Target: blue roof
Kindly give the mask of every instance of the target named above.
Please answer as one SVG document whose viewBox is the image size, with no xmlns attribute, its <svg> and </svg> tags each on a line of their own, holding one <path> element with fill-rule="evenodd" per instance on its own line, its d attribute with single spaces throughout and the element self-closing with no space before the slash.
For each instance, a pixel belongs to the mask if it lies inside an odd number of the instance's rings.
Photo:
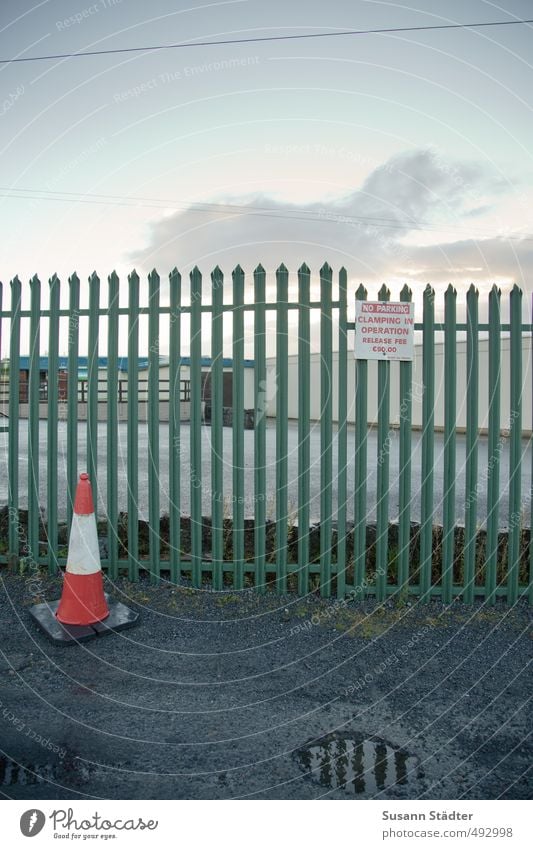
<svg viewBox="0 0 533 849">
<path fill-rule="evenodd" d="M 210 367 L 212 364 L 212 359 L 209 357 L 201 357 L 201 366 Z M 224 367 L 233 367 L 233 362 L 232 358 L 223 358 L 222 362 Z M 254 368 L 254 361 L 249 359 L 244 359 L 243 364 L 245 368 Z M 181 357 L 181 365 L 191 365 L 191 357 Z"/>
<path fill-rule="evenodd" d="M 29 356 L 19 356 L 19 368 L 24 371 L 28 371 L 30 367 L 30 360 Z M 128 357 L 118 357 L 118 369 L 121 371 L 128 371 Z M 78 369 L 88 370 L 88 356 L 78 356 Z M 58 368 L 62 370 L 68 370 L 68 357 L 64 356 L 58 356 Z M 48 371 L 48 357 L 42 355 L 39 359 L 39 371 Z M 143 370 L 147 369 L 149 363 L 148 358 L 138 358 L 138 369 Z M 98 368 L 106 368 L 108 364 L 108 357 L 98 357 Z M 201 367 L 210 367 L 212 362 L 210 357 L 201 357 Z M 234 361 L 230 358 L 223 358 L 223 367 L 232 367 Z M 188 356 L 181 358 L 181 365 L 190 366 L 192 359 Z M 254 368 L 254 361 L 249 359 L 244 359 L 244 368 Z M 168 365 L 168 358 L 160 358 L 160 366 Z"/>
</svg>

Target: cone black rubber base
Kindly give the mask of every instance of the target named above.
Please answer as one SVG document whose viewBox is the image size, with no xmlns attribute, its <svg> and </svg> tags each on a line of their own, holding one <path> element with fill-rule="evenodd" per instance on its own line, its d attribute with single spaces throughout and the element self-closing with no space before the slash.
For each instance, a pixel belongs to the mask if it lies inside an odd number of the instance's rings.
<svg viewBox="0 0 533 849">
<path fill-rule="evenodd" d="M 55 615 L 59 605 L 59 601 L 34 605 L 29 610 L 30 615 L 39 627 L 54 644 L 66 646 L 73 645 L 134 626 L 138 622 L 139 615 L 120 602 L 110 602 L 106 594 L 109 610 L 109 616 L 101 622 L 86 626 L 66 625 L 59 622 Z"/>
</svg>

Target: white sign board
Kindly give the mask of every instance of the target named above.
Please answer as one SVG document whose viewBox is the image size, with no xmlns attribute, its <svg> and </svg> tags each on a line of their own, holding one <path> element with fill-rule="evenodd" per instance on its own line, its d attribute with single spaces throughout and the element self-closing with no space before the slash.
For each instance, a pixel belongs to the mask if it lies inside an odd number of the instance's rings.
<svg viewBox="0 0 533 849">
<path fill-rule="evenodd" d="M 355 359 L 409 361 L 413 359 L 414 323 L 414 302 L 400 302 L 368 301 L 356 300 L 355 321 Z"/>
</svg>

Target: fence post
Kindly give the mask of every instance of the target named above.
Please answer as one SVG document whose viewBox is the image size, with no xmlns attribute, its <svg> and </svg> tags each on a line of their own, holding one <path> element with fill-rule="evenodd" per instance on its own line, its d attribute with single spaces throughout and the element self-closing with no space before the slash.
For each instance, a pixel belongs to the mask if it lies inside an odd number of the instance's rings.
<svg viewBox="0 0 533 849">
<path fill-rule="evenodd" d="M 298 590 L 300 595 L 305 596 L 309 591 L 309 532 L 310 466 L 310 269 L 304 263 L 298 270 L 298 414 Z"/>
<path fill-rule="evenodd" d="M 500 457 L 501 449 L 500 418 L 501 366 L 501 290 L 494 284 L 489 294 L 489 346 L 488 399 L 488 462 L 487 487 L 487 525 L 485 579 L 485 596 L 488 604 L 493 605 L 496 600 L 500 490 Z"/>
<path fill-rule="evenodd" d="M 233 491 L 233 580 L 235 590 L 242 590 L 244 585 L 244 420 L 244 272 L 239 265 L 233 270 L 233 333 L 233 389 L 232 398 L 233 404 L 232 427 Z"/>
<path fill-rule="evenodd" d="M 464 565 L 464 601 L 468 604 L 472 604 L 474 600 L 477 524 L 478 472 L 478 415 L 479 369 L 478 310 L 478 291 L 472 284 L 467 293 L 467 410 L 465 524 Z"/>
<path fill-rule="evenodd" d="M 367 491 L 367 460 L 368 404 L 367 395 L 368 361 L 363 359 L 357 359 L 355 371 L 355 471 L 354 496 L 354 587 L 356 598 L 361 599 L 365 596 L 364 588 L 366 581 L 366 527 L 367 507 L 366 503 Z M 356 300 L 367 300 L 367 291 L 361 283 L 356 292 Z"/>
<path fill-rule="evenodd" d="M 29 338 L 30 342 L 29 383 L 28 445 L 28 555 L 37 565 L 39 562 L 39 522 L 40 516 L 39 489 L 39 421 L 40 359 L 40 328 L 41 286 L 39 278 L 35 275 L 30 282 L 31 299 L 30 312 L 30 327 Z"/>
<path fill-rule="evenodd" d="M 211 368 L 211 511 L 211 524 L 213 583 L 213 589 L 219 591 L 223 589 L 224 547 L 224 479 L 223 450 L 223 274 L 218 265 L 211 274 L 212 290 Z"/>
<path fill-rule="evenodd" d="M 331 553 L 332 531 L 332 368 L 332 270 L 326 262 L 320 270 L 321 313 L 320 328 L 320 360 L 321 364 L 320 391 L 321 402 L 320 413 L 321 459 L 320 466 L 321 489 L 320 498 L 320 588 L 322 597 L 331 597 Z"/>
<path fill-rule="evenodd" d="M 95 498 L 97 498 L 98 419 L 98 384 L 99 366 L 98 357 L 99 310 L 100 282 L 99 278 L 94 272 L 89 279 L 89 312 L 87 390 L 87 469 Z"/>
<path fill-rule="evenodd" d="M 530 526 L 529 549 L 529 586 L 528 601 L 530 605 L 533 605 L 533 520 L 533 449 L 531 455 L 530 482 L 529 496 L 530 500 Z M 533 346 L 533 314 L 530 312 L 531 331 L 530 342 Z M 532 429 L 533 427 L 533 390 L 532 393 L 532 407 L 531 411 L 532 419 Z M 533 311 L 533 300 L 532 298 L 531 307 Z"/>
<path fill-rule="evenodd" d="M 456 513 L 455 506 L 456 452 L 456 397 L 457 393 L 456 376 L 456 289 L 450 284 L 445 293 L 444 367 L 444 435 L 443 510 L 442 569 L 442 600 L 446 605 L 453 601 L 453 577 L 455 546 Z"/>
<path fill-rule="evenodd" d="M 386 600 L 388 570 L 389 504 L 390 429 L 390 361 L 379 361 L 377 365 L 378 369 L 378 430 L 377 447 L 376 532 L 376 574 L 375 578 L 376 588 L 376 601 L 382 601 Z M 383 284 L 378 296 L 380 301 L 390 301 L 390 290 Z"/>
<path fill-rule="evenodd" d="M 254 271 L 254 297 L 255 307 L 254 330 L 254 394 L 255 402 L 254 451 L 254 489 L 255 503 L 254 516 L 255 584 L 259 592 L 264 593 L 266 589 L 266 467 L 266 426 L 267 404 L 266 342 L 265 269 L 259 264 Z"/>
<path fill-rule="evenodd" d="M 347 273 L 345 268 L 341 268 L 339 272 L 339 332 L 338 355 L 338 429 L 337 434 L 338 448 L 337 519 L 337 598 L 341 599 L 345 598 L 346 574 L 346 513 L 347 491 L 347 362 L 348 358 L 347 341 Z"/>
<path fill-rule="evenodd" d="M 138 520 L 138 400 L 139 306 L 139 278 L 135 270 L 128 277 L 129 294 L 128 303 L 128 386 L 127 431 L 128 519 L 128 571 L 130 581 L 138 581 L 139 571 Z"/>
<path fill-rule="evenodd" d="M 78 478 L 78 368 L 79 346 L 79 292 L 80 282 L 78 276 L 74 273 L 69 279 L 69 318 L 68 351 L 67 400 L 67 520 L 69 528 L 72 522 L 73 506 Z"/>
<path fill-rule="evenodd" d="M 169 520 L 170 550 L 170 572 L 171 582 L 177 584 L 181 577 L 181 473 L 180 469 L 181 465 L 181 276 L 175 267 L 169 276 L 170 296 L 169 335 L 169 480 L 170 515 Z"/>
<path fill-rule="evenodd" d="M 108 278 L 108 301 L 107 388 L 107 458 L 106 473 L 107 495 L 108 576 L 114 581 L 118 576 L 118 395 L 118 368 L 119 278 L 114 270 Z"/>
<path fill-rule="evenodd" d="M 520 558 L 521 516 L 521 447 L 522 425 L 522 364 L 521 333 L 522 291 L 515 283 L 510 294 L 510 410 L 509 469 L 509 509 L 507 595 L 507 600 L 510 605 L 516 604 L 518 595 Z"/>
<path fill-rule="evenodd" d="M 201 448 L 202 427 L 201 412 L 201 394 L 202 390 L 201 371 L 201 322 L 202 276 L 197 266 L 190 274 L 191 310 L 190 338 L 191 362 L 190 366 L 191 386 L 190 445 L 190 485 L 191 515 L 190 522 L 191 534 L 191 551 L 192 583 L 195 588 L 201 587 L 202 573 L 202 492 Z"/>
<path fill-rule="evenodd" d="M 21 284 L 17 276 L 11 282 L 11 320 L 10 324 L 9 401 L 8 461 L 8 503 L 9 525 L 9 550 L 8 559 L 10 567 L 14 568 L 18 563 L 19 557 L 19 439 L 20 385 L 20 323 L 21 301 Z"/>
<path fill-rule="evenodd" d="M 285 593 L 287 589 L 287 556 L 288 510 L 287 458 L 288 448 L 288 271 L 283 263 L 276 271 L 277 291 L 276 350 L 277 393 L 276 410 L 276 574 L 276 585 L 278 593 Z"/>
<path fill-rule="evenodd" d="M 160 279 L 155 268 L 149 275 L 149 314 L 148 318 L 149 326 L 149 334 L 148 343 L 149 347 L 148 384 L 148 470 L 149 526 L 150 583 L 158 586 L 160 575 L 160 504 L 159 489 L 160 485 L 159 474 L 159 321 Z"/>
<path fill-rule="evenodd" d="M 423 295 L 423 367 L 424 383 L 423 406 L 422 467 L 421 499 L 420 554 L 420 597 L 422 602 L 427 602 L 430 598 L 432 566 L 433 498 L 434 435 L 434 291 L 428 284 Z"/>
<path fill-rule="evenodd" d="M 411 535 L 410 518 L 411 492 L 411 439 L 412 417 L 412 361 L 403 361 L 399 363 L 400 381 L 400 416 L 399 451 L 399 503 L 398 534 L 399 547 L 398 556 L 398 592 L 403 595 L 408 593 L 409 583 Z M 412 298 L 411 289 L 405 284 L 401 291 L 400 296 L 401 301 L 410 302 Z"/>
<path fill-rule="evenodd" d="M 57 571 L 58 507 L 57 503 L 58 489 L 58 467 L 57 463 L 58 447 L 58 360 L 60 283 L 55 273 L 49 281 L 49 308 L 48 361 L 47 436 L 47 511 L 48 573 L 53 576 Z"/>
</svg>

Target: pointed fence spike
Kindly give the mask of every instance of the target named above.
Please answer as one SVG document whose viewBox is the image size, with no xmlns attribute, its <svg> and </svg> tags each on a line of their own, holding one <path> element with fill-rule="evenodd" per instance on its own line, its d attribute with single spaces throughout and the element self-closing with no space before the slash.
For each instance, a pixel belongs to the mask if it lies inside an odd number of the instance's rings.
<svg viewBox="0 0 533 849">
<path fill-rule="evenodd" d="M 260 262 L 256 267 L 254 271 L 254 274 L 260 274 L 265 273 L 265 270 L 262 264 Z"/>
<path fill-rule="evenodd" d="M 390 299 L 390 291 L 386 284 L 383 284 L 379 291 L 378 296 L 379 300 L 386 300 Z"/>
<path fill-rule="evenodd" d="M 366 298 L 367 294 L 367 290 L 362 283 L 359 286 L 356 291 L 356 296 L 357 298 L 362 300 Z"/>
<path fill-rule="evenodd" d="M 224 275 L 222 271 L 218 265 L 212 270 L 211 276 L 211 282 L 213 293 L 218 289 L 223 287 L 224 281 Z"/>
<path fill-rule="evenodd" d="M 330 265 L 325 261 L 320 270 L 320 274 L 324 276 L 328 276 L 328 275 L 332 274 L 332 269 Z"/>
<path fill-rule="evenodd" d="M 288 269 L 285 265 L 284 263 L 281 263 L 276 272 L 278 274 L 284 274 L 288 273 Z"/>
</svg>

